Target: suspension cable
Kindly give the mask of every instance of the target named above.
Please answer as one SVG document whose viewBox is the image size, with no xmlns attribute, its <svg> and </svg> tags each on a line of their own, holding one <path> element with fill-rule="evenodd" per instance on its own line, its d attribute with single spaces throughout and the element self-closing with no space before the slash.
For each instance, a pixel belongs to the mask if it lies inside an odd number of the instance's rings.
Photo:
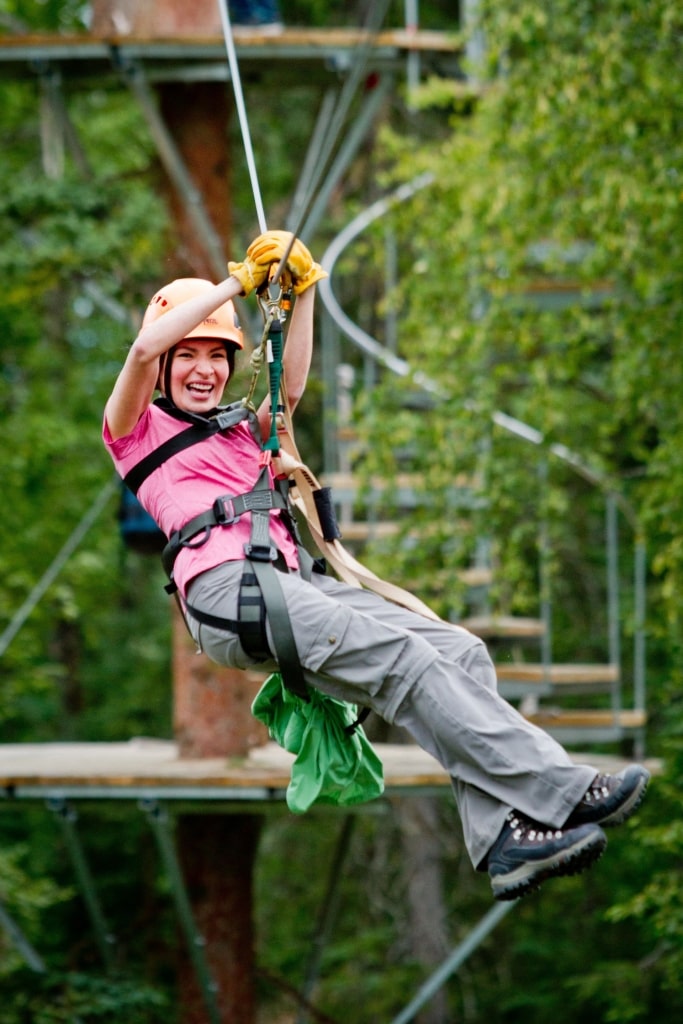
<svg viewBox="0 0 683 1024">
<path fill-rule="evenodd" d="M 356 89 L 365 68 L 372 43 L 383 23 L 390 0 L 381 0 L 381 2 L 371 4 L 365 27 L 365 33 L 362 43 L 358 48 L 351 70 L 342 87 L 336 109 L 330 119 L 326 136 L 321 147 L 317 162 L 317 172 L 313 175 L 309 184 L 307 202 L 299 202 L 299 209 L 292 209 L 289 217 L 294 235 L 299 235 L 313 201 L 315 192 L 326 169 Z"/>
<path fill-rule="evenodd" d="M 267 230 L 267 224 L 258 179 L 252 145 L 246 108 L 243 95 L 240 75 L 228 9 L 228 0 L 218 0 L 225 44 L 242 138 L 253 195 L 259 227 L 261 234 Z"/>
</svg>

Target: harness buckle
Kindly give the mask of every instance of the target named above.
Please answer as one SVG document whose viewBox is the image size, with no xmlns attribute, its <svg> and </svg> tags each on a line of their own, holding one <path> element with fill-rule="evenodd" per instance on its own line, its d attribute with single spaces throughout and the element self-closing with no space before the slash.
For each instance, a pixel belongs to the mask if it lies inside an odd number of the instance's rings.
<svg viewBox="0 0 683 1024">
<path fill-rule="evenodd" d="M 278 556 L 278 552 L 275 546 L 271 545 L 263 545 L 259 544 L 245 543 L 244 550 L 246 558 L 252 561 L 265 562 L 274 562 Z"/>
<path fill-rule="evenodd" d="M 213 513 L 215 517 L 217 525 L 231 525 L 236 522 L 239 517 L 235 511 L 234 502 L 232 497 L 226 495 L 217 497 L 213 504 Z"/>
</svg>

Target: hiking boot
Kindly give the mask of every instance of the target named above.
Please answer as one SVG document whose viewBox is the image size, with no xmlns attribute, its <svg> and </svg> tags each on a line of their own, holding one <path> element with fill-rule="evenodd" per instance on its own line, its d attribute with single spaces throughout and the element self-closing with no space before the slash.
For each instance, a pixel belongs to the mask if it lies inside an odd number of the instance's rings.
<svg viewBox="0 0 683 1024">
<path fill-rule="evenodd" d="M 565 824 L 565 828 L 571 828 L 582 824 L 593 823 L 603 826 L 615 826 L 621 824 L 629 818 L 639 806 L 643 799 L 651 775 L 643 766 L 633 764 L 614 775 L 598 774 L 581 800 L 570 815 Z"/>
<path fill-rule="evenodd" d="M 573 828 L 554 829 L 525 818 L 517 812 L 511 812 L 498 838 L 490 850 L 487 862 L 494 898 L 498 900 L 513 900 L 537 889 L 541 883 L 550 877 L 575 874 L 584 870 L 600 857 L 607 844 L 606 837 L 601 828 L 594 824 L 588 824 Z"/>
</svg>

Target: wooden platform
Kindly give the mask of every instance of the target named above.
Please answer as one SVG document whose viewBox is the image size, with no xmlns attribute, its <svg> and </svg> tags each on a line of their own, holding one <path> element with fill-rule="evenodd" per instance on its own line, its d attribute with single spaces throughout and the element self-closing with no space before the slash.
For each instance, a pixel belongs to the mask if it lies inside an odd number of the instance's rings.
<svg viewBox="0 0 683 1024">
<path fill-rule="evenodd" d="M 144 66 L 150 76 L 179 79 L 190 73 L 195 77 L 228 79 L 226 48 L 223 36 L 155 38 L 143 35 L 100 35 L 80 33 L 72 35 L 3 34 L 0 38 L 0 77 L 32 77 L 48 66 L 70 77 L 116 77 L 122 60 L 131 60 Z M 271 36 L 241 31 L 235 38 L 235 48 L 242 67 L 258 66 L 259 72 L 274 71 L 277 77 L 288 76 L 294 81 L 301 78 L 302 68 L 324 81 L 348 67 L 355 52 L 366 44 L 369 49 L 369 68 L 396 70 L 410 53 L 419 53 L 423 60 L 438 60 L 438 67 L 456 71 L 462 50 L 461 42 L 454 33 L 397 29 L 382 31 L 370 37 L 360 28 L 315 29 L 286 26 L 282 33 Z"/>
<path fill-rule="evenodd" d="M 8 800 L 62 798 L 85 799 L 146 799 L 189 801 L 220 801 L 228 803 L 283 801 L 290 774 L 293 757 L 273 742 L 252 750 L 248 757 L 231 762 L 223 758 L 193 760 L 179 759 L 174 742 L 154 739 L 132 739 L 125 743 L 93 743 L 0 744 L 0 796 Z M 450 786 L 449 777 L 434 759 L 414 745 L 375 744 L 375 748 L 384 764 L 386 796 L 422 795 L 435 791 L 447 791 Z M 572 755 L 576 763 L 590 763 L 601 771 L 617 771 L 627 762 L 611 755 Z M 660 770 L 659 764 L 647 763 L 654 773 Z"/>
</svg>

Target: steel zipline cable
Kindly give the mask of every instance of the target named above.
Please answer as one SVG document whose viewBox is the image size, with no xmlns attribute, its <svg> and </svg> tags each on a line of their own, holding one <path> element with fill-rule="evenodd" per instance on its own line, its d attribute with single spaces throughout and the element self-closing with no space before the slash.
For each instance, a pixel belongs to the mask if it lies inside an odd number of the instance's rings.
<svg viewBox="0 0 683 1024">
<path fill-rule="evenodd" d="M 363 74 L 372 43 L 383 23 L 389 4 L 389 0 L 381 0 L 370 5 L 363 41 L 357 48 L 351 70 L 345 81 L 334 110 L 323 109 L 329 120 L 323 133 L 313 169 L 308 168 L 306 185 L 296 190 L 288 221 L 291 225 L 292 241 L 299 236 L 312 205 L 322 178 L 328 169 L 330 160 L 342 131 L 350 106 Z M 217 0 L 219 8 L 226 51 L 240 129 L 259 228 L 262 233 L 268 229 L 258 177 L 246 107 L 228 7 L 228 0 Z"/>
</svg>

